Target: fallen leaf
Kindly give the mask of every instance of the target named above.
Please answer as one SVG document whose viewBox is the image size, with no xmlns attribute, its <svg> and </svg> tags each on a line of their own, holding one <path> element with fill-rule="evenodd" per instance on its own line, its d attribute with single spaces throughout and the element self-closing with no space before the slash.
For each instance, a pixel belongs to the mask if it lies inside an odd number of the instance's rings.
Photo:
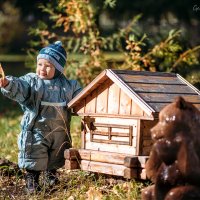
<svg viewBox="0 0 200 200">
<path fill-rule="evenodd" d="M 90 187 L 88 191 L 87 192 L 88 197 L 87 200 L 101 200 L 102 198 L 103 197 L 101 192 L 97 190 L 93 187 Z"/>
</svg>

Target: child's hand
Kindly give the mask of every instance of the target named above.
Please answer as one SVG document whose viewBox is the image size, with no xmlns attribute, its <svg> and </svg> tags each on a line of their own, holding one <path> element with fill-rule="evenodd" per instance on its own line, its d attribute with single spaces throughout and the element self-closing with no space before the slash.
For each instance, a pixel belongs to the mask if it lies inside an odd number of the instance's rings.
<svg viewBox="0 0 200 200">
<path fill-rule="evenodd" d="M 0 88 L 3 87 L 3 88 L 7 86 L 9 84 L 9 80 L 5 78 L 0 78 Z"/>
<path fill-rule="evenodd" d="M 4 71 L 1 65 L 1 62 L 0 64 L 0 88 L 3 87 L 3 88 L 7 86 L 9 84 L 9 80 L 7 79 L 6 79 Z"/>
</svg>

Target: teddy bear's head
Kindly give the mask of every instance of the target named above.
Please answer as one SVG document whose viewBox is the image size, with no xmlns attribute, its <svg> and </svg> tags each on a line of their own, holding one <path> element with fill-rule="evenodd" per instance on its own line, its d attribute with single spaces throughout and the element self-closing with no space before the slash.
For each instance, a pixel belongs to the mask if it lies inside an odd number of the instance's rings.
<svg viewBox="0 0 200 200">
<path fill-rule="evenodd" d="M 163 108 L 159 114 L 159 122 L 151 129 L 152 137 L 153 140 L 157 140 L 163 138 L 165 138 L 169 140 L 173 140 L 177 135 L 178 134 L 186 134 L 186 137 L 190 132 L 190 135 L 194 136 L 196 131 L 200 129 L 200 113 L 198 109 L 192 104 L 186 101 L 181 97 L 177 97 L 174 101 L 174 102 L 170 104 Z M 193 134 L 191 134 L 192 131 Z"/>
</svg>

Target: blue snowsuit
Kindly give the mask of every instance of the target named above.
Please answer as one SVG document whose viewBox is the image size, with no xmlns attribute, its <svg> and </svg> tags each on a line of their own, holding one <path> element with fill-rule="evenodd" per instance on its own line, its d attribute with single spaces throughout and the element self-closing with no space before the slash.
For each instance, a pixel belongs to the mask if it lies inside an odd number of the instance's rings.
<svg viewBox="0 0 200 200">
<path fill-rule="evenodd" d="M 71 120 L 70 112 L 67 108 L 67 103 L 76 95 L 80 92 L 81 88 L 76 80 L 69 80 L 63 75 L 61 75 L 55 79 L 47 80 L 40 79 L 35 73 L 30 73 L 18 78 L 10 76 L 6 76 L 10 83 L 5 88 L 1 88 L 1 92 L 7 97 L 18 102 L 21 106 L 24 113 L 21 123 L 21 132 L 18 138 L 18 149 L 19 147 L 18 163 L 19 167 L 31 170 L 39 171 L 56 169 L 64 165 L 64 150 L 71 147 L 70 126 L 70 118 Z"/>
</svg>

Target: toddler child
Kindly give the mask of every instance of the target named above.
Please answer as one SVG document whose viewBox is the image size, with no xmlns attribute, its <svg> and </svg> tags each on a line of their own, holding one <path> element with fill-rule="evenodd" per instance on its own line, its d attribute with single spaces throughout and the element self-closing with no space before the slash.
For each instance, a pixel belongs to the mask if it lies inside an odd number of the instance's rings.
<svg viewBox="0 0 200 200">
<path fill-rule="evenodd" d="M 26 174 L 25 178 L 26 182 L 26 188 L 28 192 L 32 193 L 39 189 L 39 176 L 41 171 L 45 171 L 46 178 L 45 179 L 47 184 L 52 185 L 57 182 L 56 174 L 56 170 L 64 165 L 64 150 L 71 147 L 70 126 L 70 112 L 67 108 L 67 103 L 80 92 L 81 88 L 76 80 L 68 80 L 63 74 L 64 67 L 66 63 L 66 52 L 59 40 L 53 44 L 41 49 L 37 57 L 37 64 L 36 73 L 29 73 L 18 78 L 17 77 L 9 76 L 0 79 L 0 85 L 2 94 L 9 98 L 18 102 L 21 106 L 24 113 L 21 123 L 21 132 L 18 138 L 18 149 L 19 147 L 18 163 L 19 167 L 26 169 Z"/>
</svg>

